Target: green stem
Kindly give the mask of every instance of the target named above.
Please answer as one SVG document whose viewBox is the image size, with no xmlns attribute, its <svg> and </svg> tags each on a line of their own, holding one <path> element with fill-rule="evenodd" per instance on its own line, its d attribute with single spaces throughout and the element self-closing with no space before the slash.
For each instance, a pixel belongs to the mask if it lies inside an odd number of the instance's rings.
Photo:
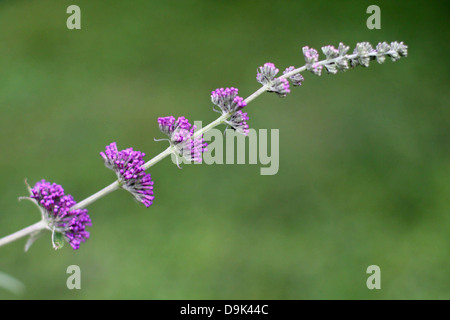
<svg viewBox="0 0 450 320">
<path fill-rule="evenodd" d="M 45 229 L 49 229 L 50 230 L 47 224 L 44 220 L 40 221 L 27 227 L 7 236 L 0 239 L 0 247 L 9 243 L 32 234 Z"/>
</svg>

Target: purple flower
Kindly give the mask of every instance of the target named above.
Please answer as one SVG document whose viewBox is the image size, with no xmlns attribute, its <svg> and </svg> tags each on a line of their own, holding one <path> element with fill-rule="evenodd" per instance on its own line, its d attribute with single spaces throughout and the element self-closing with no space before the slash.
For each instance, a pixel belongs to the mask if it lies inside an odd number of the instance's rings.
<svg viewBox="0 0 450 320">
<path fill-rule="evenodd" d="M 162 132 L 168 135 L 170 143 L 177 155 L 185 158 L 189 161 L 202 162 L 202 153 L 207 151 L 207 143 L 204 142 L 203 136 L 193 137 L 196 126 L 191 125 L 186 117 L 179 117 L 177 120 L 172 116 L 158 118 L 159 127 Z"/>
<path fill-rule="evenodd" d="M 276 78 L 277 73 L 278 75 L 279 70 L 273 63 L 267 62 L 263 66 L 259 67 L 259 71 L 257 71 L 257 75 L 256 77 L 257 81 L 263 85 L 267 86 L 267 91 L 276 93 L 280 97 L 284 97 L 290 92 L 289 83 L 286 79 L 282 78 Z"/>
<path fill-rule="evenodd" d="M 310 71 L 319 76 L 321 75 L 322 67 L 323 66 L 318 64 L 319 55 L 316 49 L 310 48 L 306 46 L 302 48 L 306 63 L 306 68 L 309 72 Z"/>
<path fill-rule="evenodd" d="M 272 85 L 268 91 L 270 92 L 274 92 L 280 97 L 285 97 L 289 92 L 290 94 L 290 88 L 289 81 L 284 78 L 278 78 L 273 81 Z"/>
<path fill-rule="evenodd" d="M 211 99 L 214 104 L 220 108 L 223 114 L 232 113 L 231 117 L 227 120 L 225 122 L 237 131 L 246 135 L 248 134 L 248 125 L 245 121 L 249 119 L 247 113 L 243 113 L 241 109 L 245 107 L 246 103 L 243 98 L 237 96 L 238 92 L 238 88 L 219 88 L 211 92 Z"/>
<path fill-rule="evenodd" d="M 35 185 L 31 190 L 30 198 L 35 200 L 41 209 L 41 212 L 50 229 L 55 233 L 62 234 L 64 238 L 72 247 L 75 250 L 79 249 L 81 242 L 85 242 L 90 236 L 89 232 L 85 231 L 87 226 L 92 226 L 91 219 L 87 213 L 88 209 L 82 209 L 70 210 L 76 203 L 71 195 L 65 195 L 63 189 L 60 185 L 42 180 Z M 59 247 L 54 244 L 55 250 Z"/>
<path fill-rule="evenodd" d="M 175 117 L 171 116 L 167 116 L 169 117 L 164 117 L 158 118 L 158 122 L 160 130 L 164 133 L 168 135 L 172 132 L 173 132 L 175 128 L 174 127 L 176 121 Z"/>
<path fill-rule="evenodd" d="M 257 71 L 257 75 L 256 77 L 257 81 L 263 85 L 269 84 L 270 82 L 274 80 L 275 77 L 279 71 L 279 69 L 275 67 L 276 66 L 272 63 L 268 62 L 261 66 L 259 67 L 259 71 Z"/>
<path fill-rule="evenodd" d="M 230 88 L 219 88 L 211 92 L 211 99 L 214 104 L 220 108 L 223 113 L 231 113 L 243 108 L 247 105 L 243 98 L 238 96 L 238 89 L 233 87 Z"/>
<path fill-rule="evenodd" d="M 323 52 L 327 59 L 333 59 L 338 57 L 340 52 L 340 51 L 333 46 L 332 45 L 328 45 L 323 47 L 322 48 L 322 52 Z"/>
<path fill-rule="evenodd" d="M 293 86 L 301 86 L 304 80 L 303 76 L 299 73 L 297 73 L 289 77 L 290 81 L 291 80 Z M 289 66 L 291 67 L 286 68 L 284 72 L 282 73 L 285 74 L 291 72 L 295 70 L 295 67 L 293 66 Z"/>
<path fill-rule="evenodd" d="M 240 110 L 239 110 L 230 117 L 230 119 L 225 121 L 228 124 L 236 130 L 236 131 L 245 135 L 248 135 L 249 131 L 249 127 L 246 121 L 250 119 L 249 118 L 246 113 L 245 113 Z"/>
<path fill-rule="evenodd" d="M 336 74 L 339 70 L 345 71 L 345 65 L 339 64 L 336 62 L 339 60 L 344 61 L 348 60 L 343 58 L 339 59 L 335 59 L 339 57 L 341 51 L 333 46 L 332 45 L 328 45 L 321 48 L 327 60 L 324 66 L 327 72 L 332 74 Z M 341 47 L 340 46 L 341 50 L 346 48 Z"/>
<path fill-rule="evenodd" d="M 151 205 L 154 199 L 153 192 L 153 182 L 150 174 L 147 174 L 143 166 L 145 162 L 144 162 L 143 158 L 145 154 L 139 151 L 134 151 L 132 147 L 121 151 L 118 151 L 115 141 L 108 146 L 106 146 L 105 152 L 100 152 L 100 154 L 103 158 L 106 167 L 114 171 L 122 188 L 130 192 L 136 200 L 142 203 L 147 207 Z"/>
</svg>

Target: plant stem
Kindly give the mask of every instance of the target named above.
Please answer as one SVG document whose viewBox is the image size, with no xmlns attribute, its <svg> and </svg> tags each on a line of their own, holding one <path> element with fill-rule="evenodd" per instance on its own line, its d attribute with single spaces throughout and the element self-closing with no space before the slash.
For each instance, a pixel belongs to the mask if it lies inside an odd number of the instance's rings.
<svg viewBox="0 0 450 320">
<path fill-rule="evenodd" d="M 4 245 L 12 242 L 21 238 L 32 234 L 39 231 L 46 229 L 48 229 L 48 227 L 45 221 L 42 220 L 38 222 L 25 228 L 5 237 L 0 239 L 0 247 Z"/>
<path fill-rule="evenodd" d="M 232 115 L 232 113 L 225 113 L 227 114 L 223 114 L 218 118 L 204 127 L 199 130 L 195 131 L 193 137 L 192 135 L 192 139 L 194 139 L 199 136 L 210 130 L 215 127 L 223 123 L 226 119 Z"/>
<path fill-rule="evenodd" d="M 119 189 L 120 187 L 119 181 L 115 180 L 113 183 L 99 191 L 85 199 L 73 206 L 71 209 L 72 210 L 83 208 L 103 197 L 112 192 Z"/>
<path fill-rule="evenodd" d="M 144 169 L 146 170 L 166 157 L 172 153 L 172 148 L 170 145 L 168 148 L 150 160 L 143 165 Z"/>
</svg>

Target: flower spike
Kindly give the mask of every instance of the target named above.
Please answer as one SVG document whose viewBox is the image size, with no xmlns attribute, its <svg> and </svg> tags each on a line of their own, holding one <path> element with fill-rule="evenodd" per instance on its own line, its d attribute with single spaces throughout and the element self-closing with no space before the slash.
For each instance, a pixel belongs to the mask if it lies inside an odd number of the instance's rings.
<svg viewBox="0 0 450 320">
<path fill-rule="evenodd" d="M 100 154 L 103 158 L 106 167 L 114 171 L 117 175 L 120 186 L 131 193 L 136 200 L 148 207 L 152 204 L 154 199 L 153 192 L 153 182 L 149 173 L 148 175 L 143 167 L 144 163 L 143 157 L 146 155 L 139 151 L 134 151 L 132 147 L 121 151 L 118 151 L 115 141 L 108 146 L 106 146 L 105 152 L 100 152 Z"/>
<path fill-rule="evenodd" d="M 90 233 L 85 230 L 87 226 L 92 226 L 91 219 L 87 213 L 88 209 L 82 209 L 70 210 L 76 203 L 71 195 L 65 195 L 64 190 L 61 186 L 55 183 L 50 183 L 42 179 L 32 188 L 30 198 L 38 205 L 41 210 L 41 214 L 49 229 L 53 231 L 52 237 L 54 249 L 58 249 L 62 247 L 63 243 L 55 241 L 55 237 L 60 237 L 71 245 L 74 250 L 78 250 L 81 243 L 86 241 L 90 237 Z"/>
</svg>

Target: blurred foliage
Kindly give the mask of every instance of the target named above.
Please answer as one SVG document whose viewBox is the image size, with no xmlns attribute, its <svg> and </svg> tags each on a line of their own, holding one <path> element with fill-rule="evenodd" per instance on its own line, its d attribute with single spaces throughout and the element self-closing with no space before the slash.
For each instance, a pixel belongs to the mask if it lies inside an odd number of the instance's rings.
<svg viewBox="0 0 450 320">
<path fill-rule="evenodd" d="M 283 100 L 267 93 L 248 106 L 251 128 L 280 129 L 280 171 L 274 176 L 260 176 L 260 165 L 185 165 L 181 171 L 167 159 L 150 169 L 155 183 L 156 200 L 150 209 L 135 203 L 127 192 L 119 191 L 89 206 L 93 224 L 90 240 L 76 252 L 67 247 L 55 253 L 49 235 L 39 240 L 27 253 L 23 253 L 24 239 L 0 248 L 0 270 L 20 280 L 27 288 L 21 297 L 0 288 L 0 299 L 434 299 L 449 299 L 449 112 L 449 65 L 448 2 L 440 1 L 112 1 L 1 0 L 0 5 L 0 171 L 0 237 L 36 222 L 40 215 L 30 202 L 18 203 L 16 198 L 26 194 L 25 177 L 32 184 L 43 178 L 60 184 L 79 201 L 113 181 L 115 175 L 104 167 L 99 152 L 113 140 L 122 148 L 132 146 L 147 153 L 147 160 L 166 148 L 165 142 L 154 143 L 153 137 L 161 138 L 156 122 L 157 116 L 176 115 L 207 123 L 215 119 L 209 95 L 216 87 L 237 86 L 244 98 L 259 87 L 255 80 L 255 68 L 270 60 L 282 69 L 291 65 L 302 66 L 301 46 L 318 47 L 343 42 L 353 47 L 356 42 L 403 41 L 409 46 L 409 57 L 396 62 L 360 68 L 333 76 L 305 74 L 305 83 Z M 82 290 L 66 289 L 66 268 L 73 263 L 82 267 Z M 81 6 L 82 30 L 66 29 L 67 8 L 71 3 Z M 366 29 L 366 8 L 373 3 L 381 7 L 381 30 Z M 366 268 L 373 263 L 381 267 L 381 290 L 366 289 Z"/>
</svg>

